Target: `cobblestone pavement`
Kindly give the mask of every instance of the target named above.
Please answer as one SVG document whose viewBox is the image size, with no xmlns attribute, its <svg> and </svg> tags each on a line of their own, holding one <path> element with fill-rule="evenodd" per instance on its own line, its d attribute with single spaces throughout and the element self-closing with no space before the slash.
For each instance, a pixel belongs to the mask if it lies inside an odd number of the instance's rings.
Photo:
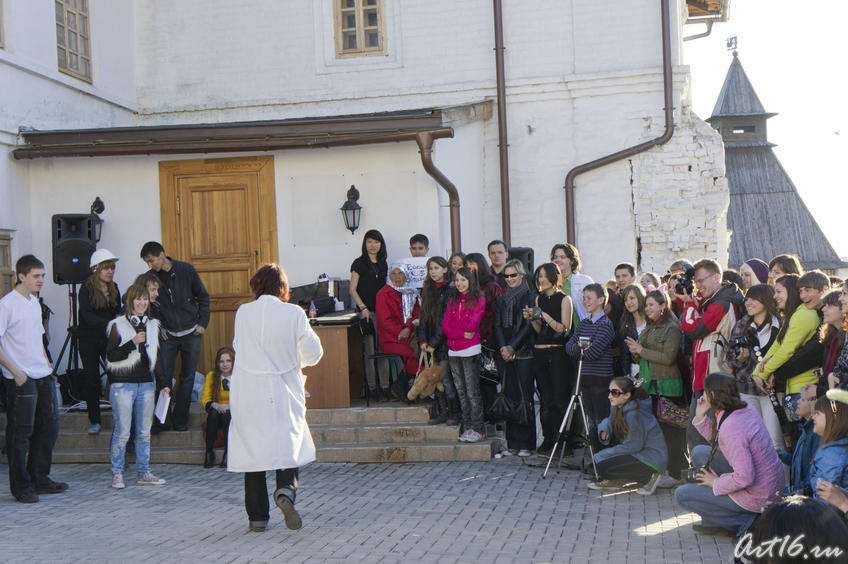
<svg viewBox="0 0 848 564">
<path fill-rule="evenodd" d="M 669 489 L 646 498 L 633 492 L 602 495 L 586 488 L 586 481 L 574 471 L 553 472 L 541 480 L 541 468 L 527 466 L 514 456 L 490 462 L 394 464 L 312 464 L 302 470 L 297 505 L 305 524 L 300 531 L 288 531 L 274 504 L 267 532 L 249 534 L 243 504 L 243 476 L 198 466 L 156 465 L 153 472 L 169 481 L 162 487 L 138 486 L 131 480 L 124 491 L 111 490 L 109 465 L 55 465 L 51 477 L 71 483 L 66 494 L 41 496 L 40 503 L 29 505 L 15 503 L 7 489 L 7 466 L 0 467 L 0 521 L 3 527 L 0 553 L 4 562 L 331 562 L 335 561 L 443 563 L 582 562 L 728 562 L 733 550 L 731 539 L 696 536 L 690 525 L 697 517 L 674 507 Z"/>
</svg>

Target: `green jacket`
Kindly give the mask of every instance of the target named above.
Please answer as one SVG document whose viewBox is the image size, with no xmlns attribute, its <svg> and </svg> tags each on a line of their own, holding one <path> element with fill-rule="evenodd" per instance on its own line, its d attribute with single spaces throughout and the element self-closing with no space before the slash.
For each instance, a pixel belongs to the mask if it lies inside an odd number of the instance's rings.
<svg viewBox="0 0 848 564">
<path fill-rule="evenodd" d="M 682 395 L 682 382 L 677 363 L 681 337 L 681 331 L 679 325 L 673 318 L 669 318 L 664 324 L 655 327 L 651 323 L 643 330 L 639 340 L 643 347 L 640 357 L 642 367 L 641 374 L 651 385 L 647 389 L 662 396 L 675 397 Z"/>
<path fill-rule="evenodd" d="M 753 375 L 766 379 L 787 361 L 791 358 L 795 351 L 802 346 L 815 335 L 820 323 L 817 312 L 801 304 L 788 319 L 784 318 L 784 322 L 789 324 L 782 341 L 774 343 L 767 353 L 768 360 L 763 369 L 759 366 L 754 370 Z M 805 384 L 817 382 L 817 378 L 811 369 L 788 379 L 786 387 L 786 394 L 798 393 Z"/>
</svg>

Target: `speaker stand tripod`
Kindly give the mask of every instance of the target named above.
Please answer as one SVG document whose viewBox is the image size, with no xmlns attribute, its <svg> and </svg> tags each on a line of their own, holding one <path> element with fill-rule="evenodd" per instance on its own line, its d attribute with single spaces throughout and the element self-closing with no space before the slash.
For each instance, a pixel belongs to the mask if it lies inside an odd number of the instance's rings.
<svg viewBox="0 0 848 564">
<path fill-rule="evenodd" d="M 583 355 L 585 349 L 581 346 L 579 350 L 579 356 L 577 377 L 575 386 L 567 408 L 557 433 L 556 438 L 543 474 L 541 478 L 545 478 L 552 463 L 554 457 L 566 431 L 571 429 L 573 422 L 572 416 L 576 405 L 579 410 L 582 420 L 585 433 L 583 437 L 584 441 L 590 452 L 593 471 L 595 480 L 600 480 L 594 458 L 594 451 L 590 436 L 590 428 L 584 405 L 582 390 L 582 373 Z M 560 452 L 557 468 L 561 467 L 564 454 L 564 448 Z"/>
</svg>

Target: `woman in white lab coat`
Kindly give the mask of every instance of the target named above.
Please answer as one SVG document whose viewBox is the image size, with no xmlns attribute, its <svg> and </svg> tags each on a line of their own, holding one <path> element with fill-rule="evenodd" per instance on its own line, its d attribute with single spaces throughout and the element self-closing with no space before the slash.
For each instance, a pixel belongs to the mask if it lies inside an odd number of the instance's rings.
<svg viewBox="0 0 848 564">
<path fill-rule="evenodd" d="M 301 519 L 294 507 L 299 467 L 316 460 L 315 447 L 306 421 L 305 380 L 301 368 L 318 364 L 323 352 L 319 338 L 312 329 L 303 310 L 295 305 L 288 304 L 289 288 L 285 273 L 278 264 L 262 266 L 251 279 L 249 284 L 257 300 L 240 306 L 236 313 L 233 347 L 236 352 L 230 389 L 231 422 L 228 439 L 228 471 L 245 473 L 245 503 L 251 531 L 264 532 L 269 516 L 269 505 L 265 471 L 276 470 L 275 504 L 282 510 L 288 529 L 301 528 Z"/>
</svg>

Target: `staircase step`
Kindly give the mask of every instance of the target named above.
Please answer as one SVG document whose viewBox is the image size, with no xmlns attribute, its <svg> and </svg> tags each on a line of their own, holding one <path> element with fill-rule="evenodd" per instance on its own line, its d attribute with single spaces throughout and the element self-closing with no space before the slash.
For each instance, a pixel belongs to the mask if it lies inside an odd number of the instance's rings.
<svg viewBox="0 0 848 564">
<path fill-rule="evenodd" d="M 310 430 L 316 446 L 330 446 L 340 443 L 388 443 L 447 442 L 456 441 L 458 434 L 457 428 L 442 425 L 436 425 L 430 426 L 425 423 L 416 425 L 396 424 L 356 425 L 310 425 Z"/>
</svg>

